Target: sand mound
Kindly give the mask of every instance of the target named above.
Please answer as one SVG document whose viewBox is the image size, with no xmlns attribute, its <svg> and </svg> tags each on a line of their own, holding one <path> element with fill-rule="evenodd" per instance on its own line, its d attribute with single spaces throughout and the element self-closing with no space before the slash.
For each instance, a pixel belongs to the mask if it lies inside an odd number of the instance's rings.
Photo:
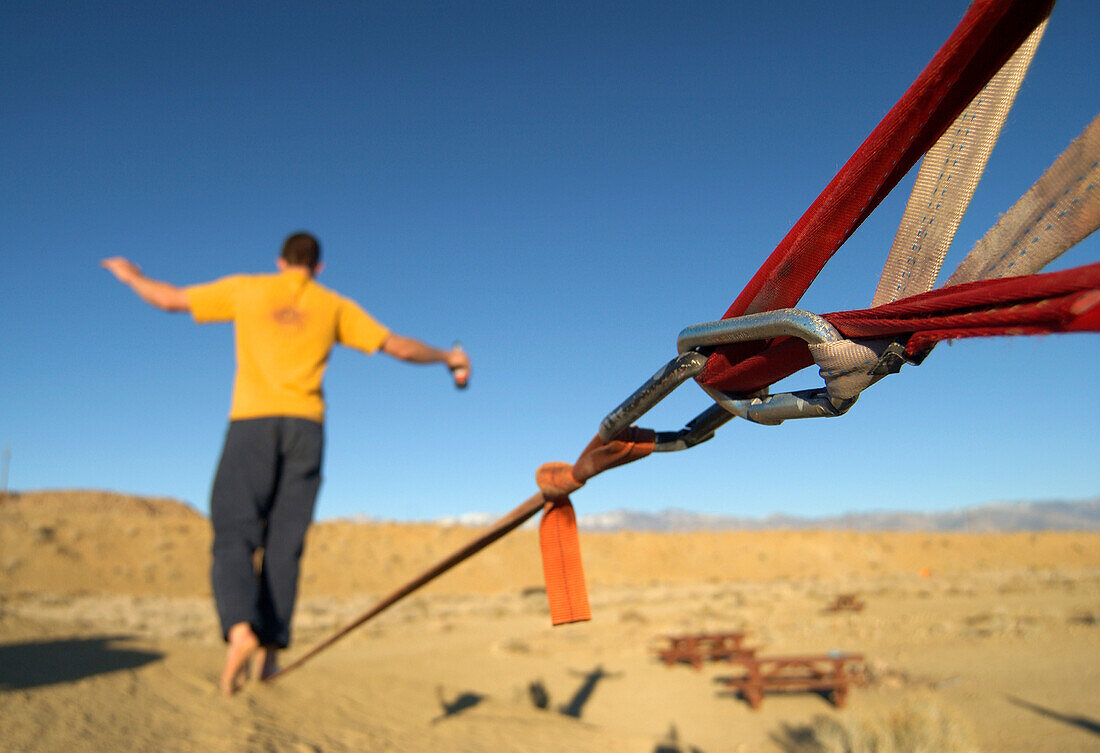
<svg viewBox="0 0 1100 753">
<path fill-rule="evenodd" d="M 9 493 L 0 498 L 0 510 L 27 513 L 54 513 L 58 514 L 75 513 L 116 513 L 122 515 L 137 515 L 155 517 L 203 517 L 200 512 L 186 503 L 168 498 L 144 497 L 97 490 L 38 490 L 29 492 Z"/>
<path fill-rule="evenodd" d="M 826 531 L 733 531 L 682 533 L 582 533 L 581 544 L 586 577 L 592 589 L 700 582 L 768 582 L 811 579 L 829 583 L 869 575 L 914 577 L 920 572 L 947 575 L 1019 570 L 1100 567 L 1100 534 L 1083 532 L 988 534 Z M 198 597 L 208 596 L 211 534 L 207 518 L 181 502 L 90 491 L 25 493 L 0 504 L 0 592 L 98 593 Z M 316 524 L 308 535 L 302 567 L 301 593 L 306 597 L 354 598 L 385 593 L 468 542 L 480 530 L 461 526 L 333 521 Z M 536 590 L 543 584 L 537 532 L 521 528 L 425 588 L 427 594 L 501 594 Z"/>
</svg>

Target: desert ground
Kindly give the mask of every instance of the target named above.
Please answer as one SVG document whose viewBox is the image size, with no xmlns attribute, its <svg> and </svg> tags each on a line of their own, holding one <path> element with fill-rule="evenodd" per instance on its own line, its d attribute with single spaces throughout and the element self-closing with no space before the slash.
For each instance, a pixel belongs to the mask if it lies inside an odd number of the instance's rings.
<svg viewBox="0 0 1100 753">
<path fill-rule="evenodd" d="M 664 753 L 812 753 L 846 749 L 835 740 L 848 734 L 848 750 L 913 750 L 1066 753 L 1100 750 L 1100 534 L 1072 532 L 965 534 L 805 531 L 580 534 L 593 614 L 591 622 L 551 628 L 534 530 L 517 531 L 273 683 L 252 682 L 230 699 L 215 690 L 223 653 L 207 582 L 210 535 L 206 518 L 183 504 L 103 492 L 24 492 L 0 498 L 0 750 L 46 752 L 127 751 L 351 753 L 379 751 L 552 751 Z M 371 605 L 374 600 L 474 536 L 475 528 L 323 521 L 309 535 L 290 660 Z M 768 694 L 758 711 L 715 681 L 732 671 L 724 662 L 666 667 L 653 654 L 663 635 L 742 630 L 760 655 L 860 652 L 859 678 L 842 710 L 816 693 Z M 841 594 L 853 594 L 866 605 L 860 612 L 826 609 Z M 938 742 L 886 745 L 901 733 L 939 735 Z"/>
</svg>

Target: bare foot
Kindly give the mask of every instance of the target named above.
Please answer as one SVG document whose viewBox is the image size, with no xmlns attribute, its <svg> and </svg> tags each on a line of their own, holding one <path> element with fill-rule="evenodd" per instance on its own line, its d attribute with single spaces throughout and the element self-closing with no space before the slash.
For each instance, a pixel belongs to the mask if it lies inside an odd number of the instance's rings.
<svg viewBox="0 0 1100 753">
<path fill-rule="evenodd" d="M 228 634 L 228 647 L 225 666 L 220 681 L 221 692 L 226 696 L 230 696 L 237 692 L 248 677 L 250 659 L 259 647 L 259 641 L 249 624 L 244 622 L 233 625 Z"/>
<path fill-rule="evenodd" d="M 260 664 L 260 679 L 265 680 L 276 675 L 279 671 L 278 657 L 279 647 L 272 645 L 264 645 L 259 648 L 256 653 L 256 657 Z"/>
</svg>

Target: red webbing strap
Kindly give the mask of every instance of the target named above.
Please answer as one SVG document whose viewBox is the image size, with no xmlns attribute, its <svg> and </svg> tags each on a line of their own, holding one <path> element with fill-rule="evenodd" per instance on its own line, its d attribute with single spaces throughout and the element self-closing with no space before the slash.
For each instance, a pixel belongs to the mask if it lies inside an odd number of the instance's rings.
<svg viewBox="0 0 1100 753">
<path fill-rule="evenodd" d="M 922 156 L 1042 20 L 1050 13 L 1054 0 L 975 0 L 953 33 L 916 80 L 785 237 L 726 312 L 723 318 L 794 306 L 832 255 Z M 764 348 L 760 343 L 751 343 L 720 347 L 711 357 L 697 381 L 718 389 L 747 392 L 754 388 L 733 375 L 734 365 Z"/>
<path fill-rule="evenodd" d="M 539 468 L 536 477 L 539 488 L 546 501 L 540 526 L 540 544 L 546 588 L 553 625 L 590 620 L 591 615 L 581 561 L 576 517 L 568 495 L 580 488 L 590 478 L 607 469 L 628 463 L 649 455 L 655 446 L 655 432 L 631 427 L 606 444 L 597 436 L 585 449 L 576 463 L 547 463 Z"/>
<path fill-rule="evenodd" d="M 849 339 L 864 339 L 910 335 L 905 351 L 911 356 L 923 355 L 939 341 L 966 337 L 1049 333 L 1075 331 L 1096 331 L 1100 322 L 1100 261 L 1089 265 L 1057 272 L 980 281 L 935 290 L 872 309 L 827 314 L 823 316 Z"/>
<path fill-rule="evenodd" d="M 1057 272 L 980 281 L 938 289 L 879 307 L 822 315 L 848 339 L 869 339 L 887 337 L 908 338 L 906 352 L 913 357 L 926 353 L 938 341 L 968 337 L 1100 331 L 1100 262 Z M 763 350 L 734 365 L 728 374 L 739 384 L 748 385 L 744 392 L 756 391 L 813 364 L 813 359 L 803 341 L 795 338 L 778 338 L 762 346 Z"/>
<path fill-rule="evenodd" d="M 783 337 L 766 342 L 762 341 L 741 344 L 751 350 L 747 356 L 727 365 L 716 389 L 744 394 L 750 394 L 767 387 L 792 374 L 815 363 L 803 340 Z M 704 380 L 706 370 L 695 378 L 701 383 L 714 386 Z M 713 354 L 708 361 L 708 365 L 715 359 Z"/>
</svg>

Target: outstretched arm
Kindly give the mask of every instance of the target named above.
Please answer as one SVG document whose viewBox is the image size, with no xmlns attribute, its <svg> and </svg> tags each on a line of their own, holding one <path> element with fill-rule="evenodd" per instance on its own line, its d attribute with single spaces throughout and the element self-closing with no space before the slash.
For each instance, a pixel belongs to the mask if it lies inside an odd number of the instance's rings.
<svg viewBox="0 0 1100 753">
<path fill-rule="evenodd" d="M 145 276 L 137 265 L 122 257 L 112 257 L 102 261 L 101 265 L 115 276 L 118 280 L 127 285 L 141 298 L 151 305 L 162 310 L 172 312 L 186 312 L 190 310 L 190 304 L 183 289 L 168 283 L 151 279 Z"/>
<path fill-rule="evenodd" d="M 470 360 L 466 353 L 457 345 L 449 351 L 439 350 L 412 338 L 391 333 L 381 347 L 382 352 L 390 356 L 403 361 L 420 364 L 443 363 L 450 369 L 457 386 L 464 387 L 470 375 Z"/>
</svg>

